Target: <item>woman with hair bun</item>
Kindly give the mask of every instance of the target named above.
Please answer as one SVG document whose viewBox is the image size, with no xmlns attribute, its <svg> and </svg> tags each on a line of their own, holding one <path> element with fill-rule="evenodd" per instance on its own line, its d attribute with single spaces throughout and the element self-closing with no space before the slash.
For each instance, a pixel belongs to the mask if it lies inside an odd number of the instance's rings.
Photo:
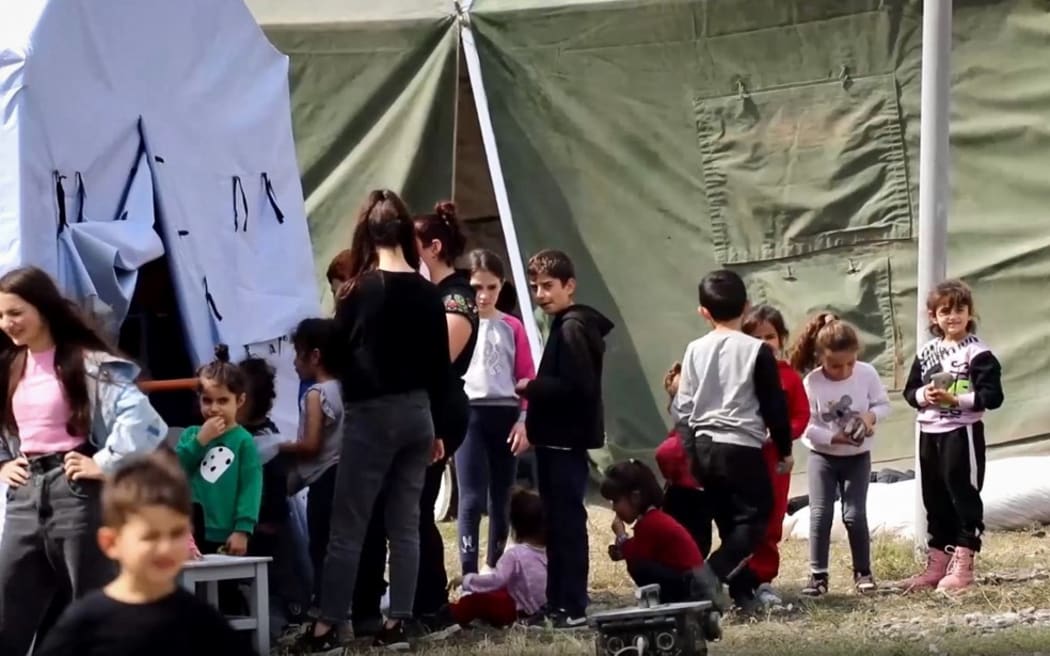
<svg viewBox="0 0 1050 656">
<path fill-rule="evenodd" d="M 440 436 L 443 440 L 442 456 L 428 469 L 420 504 L 420 557 L 419 582 L 416 593 L 415 611 L 417 618 L 430 630 L 441 630 L 454 623 L 448 611 L 447 574 L 444 562 L 444 545 L 434 519 L 434 508 L 447 462 L 465 438 L 469 416 L 469 402 L 463 387 L 462 377 L 468 370 L 476 344 L 479 325 L 479 316 L 469 271 L 456 270 L 455 263 L 465 250 L 466 240 L 458 221 L 455 204 L 450 201 L 436 203 L 433 213 L 413 217 L 416 243 L 420 259 L 429 271 L 429 278 L 437 286 L 443 302 L 448 330 L 449 351 L 454 378 L 445 409 L 449 421 L 450 431 Z"/>
</svg>

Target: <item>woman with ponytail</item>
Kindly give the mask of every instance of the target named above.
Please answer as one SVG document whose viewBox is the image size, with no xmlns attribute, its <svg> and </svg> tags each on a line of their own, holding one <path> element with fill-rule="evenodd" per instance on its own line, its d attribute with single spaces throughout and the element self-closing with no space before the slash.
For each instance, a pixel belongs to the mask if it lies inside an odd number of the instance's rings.
<svg viewBox="0 0 1050 656">
<path fill-rule="evenodd" d="M 361 210 L 355 228 L 348 272 L 350 279 L 342 286 L 336 310 L 333 344 L 336 355 L 332 371 L 341 381 L 345 406 L 342 448 L 336 476 L 329 539 L 320 599 L 320 617 L 304 635 L 299 648 L 309 653 L 342 647 L 335 627 L 344 622 L 354 595 L 366 531 L 380 493 L 384 495 L 385 528 L 390 541 L 390 615 L 376 635 L 374 646 L 401 649 L 409 647 L 404 621 L 412 617 L 419 564 L 419 503 L 427 467 L 441 454 L 435 438 L 453 433 L 445 418 L 451 380 L 448 330 L 440 292 L 418 273 L 420 260 L 411 217 L 401 199 L 389 190 L 371 191 Z"/>
</svg>

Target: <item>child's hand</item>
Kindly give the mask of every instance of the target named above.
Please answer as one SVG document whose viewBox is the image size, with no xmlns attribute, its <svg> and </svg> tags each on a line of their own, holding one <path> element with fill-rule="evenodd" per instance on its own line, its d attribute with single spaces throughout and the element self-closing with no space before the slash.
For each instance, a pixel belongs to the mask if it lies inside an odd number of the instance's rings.
<svg viewBox="0 0 1050 656">
<path fill-rule="evenodd" d="M 225 554 L 233 556 L 241 556 L 246 555 L 248 543 L 248 534 L 241 532 L 235 532 L 230 535 L 225 544 Z"/>
<path fill-rule="evenodd" d="M 794 462 L 793 457 L 789 455 L 783 458 L 778 462 L 777 466 L 777 470 L 778 474 L 785 475 L 791 473 L 793 466 Z"/>
<path fill-rule="evenodd" d="M 197 437 L 197 441 L 204 447 L 225 433 L 227 427 L 225 420 L 221 417 L 216 416 L 208 419 L 203 423 Z"/>
<path fill-rule="evenodd" d="M 463 576 L 456 576 L 449 579 L 447 590 L 450 593 L 461 587 L 463 583 Z"/>
<path fill-rule="evenodd" d="M 958 405 L 958 400 L 956 396 L 949 391 L 937 388 L 927 388 L 926 397 L 929 402 L 935 405 L 946 407 L 954 407 Z"/>
<path fill-rule="evenodd" d="M 834 445 L 847 445 L 856 446 L 849 436 L 844 431 L 840 431 L 832 437 L 831 444 Z"/>
<path fill-rule="evenodd" d="M 514 426 L 508 439 L 511 451 L 514 456 L 519 456 L 528 451 L 531 446 L 525 428 L 524 423 L 518 421 Z"/>
<path fill-rule="evenodd" d="M 517 381 L 515 385 L 515 391 L 518 395 L 522 395 L 529 384 L 531 380 L 524 378 Z"/>
<path fill-rule="evenodd" d="M 65 473 L 68 478 L 72 480 L 92 479 L 97 480 L 101 480 L 104 475 L 98 464 L 91 458 L 83 454 L 75 452 L 69 452 L 65 455 L 63 464 Z"/>
<path fill-rule="evenodd" d="M 873 436 L 877 418 L 871 411 L 860 414 L 860 418 L 866 429 L 866 436 Z"/>
<path fill-rule="evenodd" d="M 624 559 L 620 545 L 616 544 L 612 544 L 608 546 L 608 552 L 610 559 L 614 562 L 618 562 Z"/>
<path fill-rule="evenodd" d="M 430 465 L 434 464 L 445 458 L 445 449 L 443 440 L 440 438 L 436 438 L 433 443 Z"/>
<path fill-rule="evenodd" d="M 614 534 L 617 538 L 621 538 L 625 537 L 627 533 L 624 522 L 617 516 L 613 521 L 611 527 Z"/>
</svg>

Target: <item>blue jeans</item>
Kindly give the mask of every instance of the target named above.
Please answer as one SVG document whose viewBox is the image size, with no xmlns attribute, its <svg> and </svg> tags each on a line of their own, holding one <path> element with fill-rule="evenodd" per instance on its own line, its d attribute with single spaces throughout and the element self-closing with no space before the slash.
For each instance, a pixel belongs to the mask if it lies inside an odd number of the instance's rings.
<svg viewBox="0 0 1050 656">
<path fill-rule="evenodd" d="M 479 530 L 482 514 L 487 510 L 490 519 L 486 563 L 493 568 L 502 554 L 509 534 L 509 497 L 515 480 L 517 459 L 511 452 L 508 437 L 519 416 L 519 408 L 515 406 L 495 406 L 473 405 L 470 410 L 466 439 L 455 455 L 459 497 L 458 504 L 458 521 L 459 551 L 463 575 L 478 572 L 479 550 Z"/>
<path fill-rule="evenodd" d="M 585 500 L 590 467 L 587 452 L 581 449 L 565 450 L 538 447 L 536 451 L 538 488 L 544 510 L 547 527 L 547 548 L 548 564 L 547 593 L 548 605 L 551 610 L 566 612 L 570 617 L 584 617 L 588 603 L 589 549 Z"/>
<path fill-rule="evenodd" d="M 74 599 L 108 584 L 116 575 L 116 565 L 102 554 L 97 543 L 97 533 L 100 523 L 100 503 L 101 481 L 69 481 L 64 471 L 58 454 L 30 459 L 30 479 L 24 486 L 8 489 L 4 532 L 0 552 L 0 654 L 25 655 L 55 596 L 71 591 Z"/>
</svg>

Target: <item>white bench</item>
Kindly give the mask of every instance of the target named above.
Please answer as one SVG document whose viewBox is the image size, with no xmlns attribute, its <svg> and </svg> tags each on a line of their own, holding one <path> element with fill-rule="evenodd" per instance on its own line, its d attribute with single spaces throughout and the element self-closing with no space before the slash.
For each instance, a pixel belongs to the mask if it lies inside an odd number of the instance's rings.
<svg viewBox="0 0 1050 656">
<path fill-rule="evenodd" d="M 253 631 L 255 636 L 254 644 L 259 656 L 268 656 L 270 651 L 270 626 L 268 576 L 268 565 L 272 559 L 268 557 L 240 557 L 221 555 L 206 555 L 202 560 L 188 561 L 180 574 L 179 581 L 182 587 L 197 595 L 199 584 L 204 586 L 207 601 L 215 608 L 219 607 L 218 585 L 221 580 L 251 580 L 249 599 L 249 617 L 228 617 L 229 624 L 237 631 Z"/>
</svg>

